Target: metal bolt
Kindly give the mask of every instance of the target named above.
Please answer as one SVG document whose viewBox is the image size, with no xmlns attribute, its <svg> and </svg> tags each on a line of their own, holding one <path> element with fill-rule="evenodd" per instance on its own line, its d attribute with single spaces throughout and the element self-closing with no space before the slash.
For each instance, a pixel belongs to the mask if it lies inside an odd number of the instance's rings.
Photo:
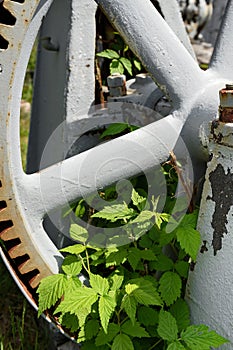
<svg viewBox="0 0 233 350">
<path fill-rule="evenodd" d="M 221 122 L 228 123 L 233 123 L 233 83 L 231 84 L 226 84 L 225 88 L 221 89 L 219 92 L 220 99 L 219 114 L 219 119 Z"/>
<path fill-rule="evenodd" d="M 109 89 L 109 93 L 111 97 L 117 97 L 126 95 L 126 76 L 124 75 L 119 74 L 115 73 L 107 77 L 107 82 Z"/>
</svg>

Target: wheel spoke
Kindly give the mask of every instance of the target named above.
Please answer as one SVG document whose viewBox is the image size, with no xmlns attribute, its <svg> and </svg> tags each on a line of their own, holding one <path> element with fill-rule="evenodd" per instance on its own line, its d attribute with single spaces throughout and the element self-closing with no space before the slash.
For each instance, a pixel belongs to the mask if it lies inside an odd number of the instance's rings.
<svg viewBox="0 0 233 350">
<path fill-rule="evenodd" d="M 203 73 L 183 45 L 169 26 L 160 15 L 149 0 L 113 0 L 96 0 L 113 24 L 121 34 L 130 47 L 140 59 L 149 72 L 160 86 L 166 86 L 175 106 L 179 106 L 183 101 L 187 100 L 187 95 L 192 95 L 199 90 L 203 77 Z"/>
<path fill-rule="evenodd" d="M 178 138 L 184 122 L 179 111 L 167 117 L 119 138 L 115 139 L 63 161 L 46 169 L 42 170 L 38 173 L 24 176 L 21 180 L 21 184 L 26 190 L 26 201 L 34 202 L 33 209 L 36 215 L 42 218 L 44 214 L 80 198 L 85 198 L 98 190 L 106 187 L 122 179 L 127 179 L 151 169 L 168 158 L 169 152 L 173 150 Z"/>
<path fill-rule="evenodd" d="M 166 21 L 177 36 L 191 55 L 196 61 L 196 56 L 195 54 L 188 35 L 180 12 L 179 5 L 177 0 L 170 0 L 169 2 L 166 0 L 158 0 L 163 14 Z"/>
<path fill-rule="evenodd" d="M 228 79 L 232 79 L 233 69 L 232 61 L 233 59 L 233 47 L 231 43 L 232 39 L 233 23 L 233 0 L 229 0 L 226 8 L 225 13 L 219 33 L 210 65 L 210 69 L 215 71 L 223 77 Z"/>
</svg>

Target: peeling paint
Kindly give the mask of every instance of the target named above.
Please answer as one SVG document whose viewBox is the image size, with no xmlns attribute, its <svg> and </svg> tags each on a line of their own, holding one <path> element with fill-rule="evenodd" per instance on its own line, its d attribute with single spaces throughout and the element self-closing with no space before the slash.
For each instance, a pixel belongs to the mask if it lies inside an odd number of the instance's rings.
<svg viewBox="0 0 233 350">
<path fill-rule="evenodd" d="M 212 197 L 208 196 L 207 199 L 212 199 L 215 203 L 215 209 L 212 218 L 211 224 L 214 230 L 213 235 L 212 243 L 214 251 L 214 255 L 216 255 L 218 250 L 221 250 L 222 246 L 222 239 L 225 233 L 227 235 L 227 225 L 228 221 L 227 219 L 227 215 L 230 209 L 233 204 L 233 190 L 232 192 L 233 184 L 233 175 L 228 167 L 227 174 L 222 165 L 218 164 L 215 170 L 210 173 L 209 178 L 212 190 Z"/>
</svg>

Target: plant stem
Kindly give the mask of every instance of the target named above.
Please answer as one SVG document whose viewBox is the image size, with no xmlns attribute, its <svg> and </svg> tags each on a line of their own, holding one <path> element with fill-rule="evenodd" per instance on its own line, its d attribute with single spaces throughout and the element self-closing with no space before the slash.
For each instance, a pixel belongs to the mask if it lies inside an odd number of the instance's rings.
<svg viewBox="0 0 233 350">
<path fill-rule="evenodd" d="M 86 248 L 85 252 L 87 261 L 87 268 L 89 272 L 89 276 L 90 274 L 91 271 L 90 270 L 90 265 L 89 256 Z"/>
<path fill-rule="evenodd" d="M 158 341 L 147 350 L 151 350 L 154 349 L 160 342 L 161 344 L 162 339 L 161 339 Z"/>
</svg>

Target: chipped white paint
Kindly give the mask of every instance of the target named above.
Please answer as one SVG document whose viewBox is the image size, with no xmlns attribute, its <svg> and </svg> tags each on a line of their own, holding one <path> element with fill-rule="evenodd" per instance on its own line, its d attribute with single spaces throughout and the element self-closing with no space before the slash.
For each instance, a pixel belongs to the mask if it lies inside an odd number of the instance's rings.
<svg viewBox="0 0 233 350">
<path fill-rule="evenodd" d="M 198 223 L 198 228 L 202 236 L 202 240 L 207 242 L 205 244 L 206 248 L 203 253 L 199 253 L 195 267 L 193 272 L 190 271 L 186 297 L 191 309 L 191 320 L 196 324 L 204 323 L 224 336 L 233 342 L 233 283 L 232 262 L 233 240 L 233 222 L 232 218 L 233 214 L 233 201 L 227 212 L 226 217 L 220 213 L 222 205 L 226 207 L 223 197 L 227 200 L 232 194 L 232 183 L 233 173 L 233 125 L 221 123 L 213 129 L 215 137 L 210 133 L 209 152 L 212 158 L 208 165 L 203 192 Z M 213 238 L 216 230 L 214 222 L 214 216 L 215 210 L 219 210 L 219 215 L 220 229 L 217 235 L 221 234 L 221 226 L 223 231 L 225 224 L 227 233 L 223 233 L 221 241 L 222 247 L 214 253 L 214 247 Z M 220 347 L 222 349 L 232 350 L 232 344 L 228 344 Z M 222 193 L 221 198 L 219 192 L 219 199 L 214 193 L 219 189 Z M 221 166 L 223 176 L 215 171 Z M 228 173 L 229 183 L 227 187 L 225 180 Z M 214 180 L 211 180 L 211 174 L 216 174 Z"/>
</svg>

